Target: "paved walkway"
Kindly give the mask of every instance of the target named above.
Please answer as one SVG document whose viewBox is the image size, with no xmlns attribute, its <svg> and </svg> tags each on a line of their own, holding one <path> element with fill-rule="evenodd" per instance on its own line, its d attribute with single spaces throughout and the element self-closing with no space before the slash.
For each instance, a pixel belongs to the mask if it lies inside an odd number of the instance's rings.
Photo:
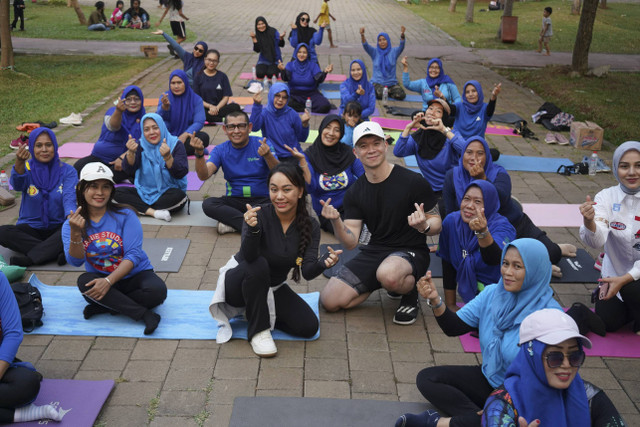
<svg viewBox="0 0 640 427">
<path fill-rule="evenodd" d="M 228 426 L 234 396 L 285 396 L 416 401 L 424 400 L 415 387 L 415 375 L 423 367 L 444 364 L 478 364 L 479 356 L 464 353 L 458 339 L 445 337 L 425 304 L 421 315 L 413 326 L 397 326 L 390 321 L 397 304 L 376 292 L 360 308 L 332 314 L 321 311 L 321 338 L 313 342 L 278 342 L 279 355 L 266 361 L 255 357 L 246 341 L 232 341 L 222 346 L 206 341 L 54 336 L 26 336 L 18 357 L 34 362 L 47 378 L 114 379 L 118 382 L 98 421 L 105 426 L 159 426 Z M 319 48 L 320 63 L 333 62 L 338 73 L 346 73 L 350 60 L 364 56 L 359 47 L 358 27 L 364 24 L 371 39 L 381 30 L 389 31 L 395 44 L 400 23 L 406 25 L 412 78 L 422 78 L 427 61 L 421 59 L 442 49 L 449 51 L 461 49 L 455 41 L 395 3 L 387 0 L 355 0 L 331 3 L 331 11 L 338 19 L 334 26 L 340 49 Z M 253 24 L 245 17 L 249 9 L 263 12 L 276 28 L 283 28 L 301 10 L 317 13 L 320 1 L 237 0 L 229 10 L 210 10 L 209 0 L 191 0 L 184 12 L 194 18 L 187 24 L 205 40 L 216 40 L 216 47 L 224 46 L 220 68 L 229 75 L 235 95 L 247 95 L 237 75 L 250 70 L 256 56 L 249 50 L 248 34 Z M 160 275 L 172 289 L 214 290 L 219 268 L 239 246 L 238 234 L 219 236 L 215 230 L 203 227 L 163 226 L 144 226 L 145 237 L 188 238 L 192 243 L 180 272 Z M 564 177 L 556 174 L 512 173 L 513 193 L 521 202 L 577 203 L 614 182 L 610 175 Z M 639 360 L 590 357 L 581 371 L 583 377 L 604 388 L 631 425 L 640 425 L 640 364 Z M 503 90 L 497 105 L 497 113 L 514 112 L 526 117 L 535 112 L 543 100 L 479 64 L 461 57 L 446 58 L 447 71 L 458 84 L 474 77 L 486 88 L 502 80 Z M 542 141 L 528 141 L 515 136 L 487 136 L 490 144 L 506 154 L 568 157 L 577 162 L 584 154 L 569 147 L 549 146 L 543 142 L 544 130 L 534 124 L 533 129 Z M 97 140 L 103 115 L 116 92 L 85 111 L 85 121 L 81 127 L 56 128 L 60 142 Z M 142 87 L 146 97 L 156 97 L 166 89 L 169 72 L 180 65 L 176 60 L 166 59 L 122 85 L 134 82 Z M 562 284 L 553 286 L 561 303 L 567 305 L 575 301 L 587 302 L 592 284 Z M 219 173 L 190 195 L 193 201 L 224 192 L 224 179 Z M 74 286 L 78 273 L 38 272 L 38 277 L 47 284 Z M 576 228 L 555 228 L 546 230 L 554 240 L 580 245 Z M 319 291 L 327 281 L 322 276 L 294 287 L 299 292 Z M 0 213 L 0 224 L 15 221 L 19 209 L 13 208 Z M 225 140 L 220 127 L 207 127 L 214 145 Z M 323 233 L 322 243 L 336 242 L 332 236 Z M 311 126 L 318 127 L 321 118 L 313 117 Z M 612 152 L 603 151 L 604 158 L 610 161 Z M 390 161 L 403 163 L 390 154 Z"/>
</svg>

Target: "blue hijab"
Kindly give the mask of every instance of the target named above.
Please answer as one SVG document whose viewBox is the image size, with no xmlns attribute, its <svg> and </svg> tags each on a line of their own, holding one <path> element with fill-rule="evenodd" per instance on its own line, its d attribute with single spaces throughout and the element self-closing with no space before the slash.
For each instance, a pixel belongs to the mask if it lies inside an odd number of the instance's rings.
<svg viewBox="0 0 640 427">
<path fill-rule="evenodd" d="M 144 97 L 140 88 L 134 85 L 130 85 L 125 88 L 120 98 L 124 99 L 133 91 L 140 97 L 141 103 L 141 107 L 139 111 L 135 113 L 132 113 L 125 109 L 125 110 L 122 114 L 122 120 L 121 127 L 126 133 L 127 140 L 129 135 L 133 136 L 135 139 L 139 139 L 141 134 L 140 119 L 147 113 L 144 106 Z M 107 111 L 106 115 L 112 115 L 116 107 L 112 107 Z"/>
<path fill-rule="evenodd" d="M 438 58 L 434 58 L 429 61 L 427 66 L 427 70 L 426 81 L 431 90 L 434 91 L 436 85 L 441 85 L 445 83 L 450 83 L 456 85 L 453 81 L 449 76 L 444 73 L 442 61 Z M 429 68 L 434 62 L 438 64 L 440 69 L 440 74 L 435 78 L 431 78 L 429 74 Z"/>
<path fill-rule="evenodd" d="M 42 196 L 41 215 L 43 224 L 47 229 L 49 225 L 49 194 L 60 186 L 60 180 L 63 165 L 59 159 L 57 139 L 53 131 L 45 127 L 39 127 L 32 131 L 29 136 L 28 148 L 31 155 L 27 165 L 30 172 L 32 184 L 37 188 Z M 48 134 L 53 144 L 54 150 L 54 156 L 49 162 L 43 163 L 35 159 L 34 148 L 36 140 L 44 131 Z"/>
<path fill-rule="evenodd" d="M 291 74 L 291 78 L 289 84 L 290 89 L 294 90 L 309 91 L 317 89 L 318 85 L 315 79 L 315 76 L 322 71 L 317 63 L 310 60 L 310 47 L 305 43 L 299 43 L 295 49 L 294 56 L 293 54 L 294 59 L 288 63 L 287 62 L 286 68 Z M 298 52 L 301 47 L 305 47 L 307 50 L 307 58 L 303 61 L 298 60 L 297 55 Z"/>
<path fill-rule="evenodd" d="M 280 109 L 277 109 L 274 104 L 274 98 L 277 93 L 285 91 L 289 97 L 290 93 L 289 88 L 285 83 L 278 82 L 271 87 L 268 94 L 268 101 L 265 110 L 272 115 L 277 118 L 282 116 L 286 114 L 288 110 L 293 110 L 287 105 Z M 279 140 L 278 139 L 274 137 L 275 140 Z"/>
<path fill-rule="evenodd" d="M 372 83 L 369 82 L 366 68 L 364 63 L 361 59 L 356 59 L 351 62 L 349 66 L 349 76 L 341 85 L 345 86 L 350 94 L 354 94 L 357 90 L 359 85 L 365 90 L 365 94 L 370 93 L 375 90 Z M 362 70 L 362 76 L 358 81 L 352 78 L 350 70 L 354 63 L 358 63 Z M 369 97 L 363 96 L 358 99 L 358 101 L 362 107 L 363 110 L 369 107 Z M 340 114 L 343 114 L 346 104 L 341 104 L 340 109 Z"/>
<path fill-rule="evenodd" d="M 465 83 L 462 95 L 462 101 L 456 102 L 456 114 L 454 127 L 464 138 L 474 135 L 479 135 L 484 136 L 486 129 L 487 120 L 486 115 L 487 104 L 483 103 L 484 97 L 483 92 L 480 84 L 476 80 L 471 80 Z M 466 97 L 466 88 L 470 85 L 474 86 L 478 94 L 478 101 L 474 103 L 469 102 Z M 479 116 L 481 120 L 477 120 Z"/>
<path fill-rule="evenodd" d="M 162 118 L 158 114 L 150 113 L 143 116 L 140 126 L 142 131 L 145 119 L 153 119 L 160 128 L 161 136 L 161 141 L 157 144 L 153 144 L 146 140 L 143 132 L 139 141 L 142 149 L 140 166 L 135 173 L 135 183 L 137 191 L 140 196 L 145 203 L 150 205 L 154 203 L 170 188 L 178 188 L 186 192 L 187 184 L 187 180 L 186 176 L 180 179 L 176 179 L 171 175 L 159 150 L 160 146 L 164 141 L 169 147 L 172 153 L 177 143 L 182 143 L 178 138 L 169 132 Z"/>
<path fill-rule="evenodd" d="M 458 291 L 466 304 L 477 295 L 477 282 L 479 281 L 485 284 L 495 283 L 500 277 L 500 266 L 489 266 L 484 263 L 479 248 L 478 240 L 468 224 L 463 222 L 460 210 L 450 214 L 451 219 L 444 218 L 448 222 L 452 220 L 454 232 L 446 234 L 447 242 L 441 242 L 441 248 L 446 248 L 445 258 L 456 268 L 456 280 L 458 284 Z M 500 202 L 496 188 L 490 182 L 482 180 L 473 180 L 465 189 L 464 194 L 472 187 L 477 187 L 481 190 L 484 201 L 484 214 L 487 220 L 487 226 L 491 233 L 496 236 L 510 235 L 511 239 L 515 238 L 515 230 L 506 218 L 499 214 Z M 438 255 L 442 257 L 439 249 Z"/>
<path fill-rule="evenodd" d="M 395 75 L 396 63 L 396 58 L 392 55 L 390 55 L 391 51 L 392 51 L 391 40 L 388 34 L 389 33 L 381 32 L 376 39 L 376 48 L 377 54 L 374 60 L 374 67 L 378 68 L 383 70 L 383 76 Z M 378 40 L 381 35 L 387 40 L 387 47 L 383 50 L 379 45 Z"/>
<path fill-rule="evenodd" d="M 192 74 L 195 78 L 196 73 L 202 69 L 204 65 L 204 60 L 208 47 L 207 43 L 203 41 L 199 41 L 194 44 L 194 49 L 198 45 L 202 45 L 204 49 L 204 53 L 200 57 L 196 58 L 193 53 L 185 52 L 185 55 L 183 57 L 183 66 L 184 72 L 192 68 Z"/>
<path fill-rule="evenodd" d="M 184 93 L 178 96 L 174 95 L 170 89 L 167 93 L 170 101 L 170 121 L 168 129 L 171 134 L 179 136 L 193 123 L 193 118 L 196 111 L 203 109 L 203 102 L 201 97 L 194 92 L 190 85 L 186 72 L 182 70 L 174 70 L 170 75 L 169 83 L 176 76 L 180 78 L 184 83 L 185 87 Z"/>
<path fill-rule="evenodd" d="M 485 163 L 484 167 L 486 178 L 486 180 L 493 183 L 499 173 L 507 173 L 505 169 L 502 166 L 493 164 L 493 161 L 490 153 L 488 144 L 485 139 L 479 136 L 473 136 L 467 140 L 462 148 L 458 164 L 453 171 L 453 180 L 458 206 L 461 202 L 462 198 L 466 191 L 468 185 L 474 179 L 464 167 L 463 162 L 464 154 L 469 145 L 473 142 L 481 142 L 485 151 Z"/>
<path fill-rule="evenodd" d="M 529 422 L 539 418 L 541 426 L 567 427 L 572 426 L 578 427 L 591 425 L 590 409 L 583 381 L 578 373 L 566 391 L 549 386 L 545 372 L 542 355 L 547 345 L 539 341 L 534 340 L 521 345 L 519 352 L 507 371 L 504 383 L 505 388 L 513 400 L 513 405 L 517 412 Z M 581 350 L 583 346 L 578 339 L 578 344 Z"/>
</svg>

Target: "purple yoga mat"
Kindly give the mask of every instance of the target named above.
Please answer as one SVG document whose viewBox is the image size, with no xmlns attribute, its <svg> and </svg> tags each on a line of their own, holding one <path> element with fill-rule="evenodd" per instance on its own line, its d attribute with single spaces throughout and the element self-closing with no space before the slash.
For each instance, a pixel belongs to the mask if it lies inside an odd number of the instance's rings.
<svg viewBox="0 0 640 427">
<path fill-rule="evenodd" d="M 187 191 L 198 191 L 202 187 L 203 183 L 198 177 L 196 171 L 190 171 L 187 175 Z M 131 183 L 120 183 L 115 185 L 115 187 L 134 187 L 135 185 Z"/>
<path fill-rule="evenodd" d="M 329 113 L 322 114 L 318 113 L 311 113 L 312 116 L 325 116 L 328 114 L 338 114 L 339 109 L 336 106 L 336 108 L 329 111 Z M 246 105 L 243 107 L 243 111 L 247 113 L 247 114 L 251 114 L 253 106 L 254 105 Z"/>
<path fill-rule="evenodd" d="M 403 130 L 410 122 L 409 120 L 399 119 L 380 117 L 371 117 L 371 121 L 378 123 L 382 127 L 386 129 L 399 130 Z M 512 128 L 505 126 L 488 125 L 485 133 L 491 135 L 506 135 L 511 136 L 522 137 L 513 133 Z"/>
<path fill-rule="evenodd" d="M 41 384 L 40 391 L 34 403 L 38 405 L 51 404 L 57 408 L 69 410 L 61 422 L 47 421 L 36 421 L 13 424 L 17 427 L 38 427 L 44 425 L 48 425 L 64 427 L 92 426 L 100 412 L 114 385 L 114 380 L 93 381 L 54 379 L 44 379 Z"/>
<path fill-rule="evenodd" d="M 340 74 L 336 74 L 328 73 L 325 79 L 326 82 L 342 82 L 346 80 L 346 75 Z M 244 72 L 240 74 L 239 79 L 244 80 L 252 80 L 253 76 L 251 72 Z"/>
<path fill-rule="evenodd" d="M 94 143 L 80 142 L 68 142 L 59 146 L 58 153 L 60 158 L 83 158 L 91 155 L 94 145 Z M 206 147 L 205 150 L 205 154 L 208 154 L 210 148 Z M 188 159 L 195 159 L 195 156 L 189 156 Z"/>
</svg>

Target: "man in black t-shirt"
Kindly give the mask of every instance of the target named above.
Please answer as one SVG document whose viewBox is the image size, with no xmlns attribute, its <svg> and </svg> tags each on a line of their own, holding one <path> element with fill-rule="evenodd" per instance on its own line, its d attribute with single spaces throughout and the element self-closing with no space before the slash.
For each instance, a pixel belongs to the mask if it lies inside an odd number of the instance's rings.
<svg viewBox="0 0 640 427">
<path fill-rule="evenodd" d="M 402 295 L 400 305 L 393 318 L 394 323 L 406 325 L 414 323 L 418 314 L 418 294 L 415 286 L 417 279 L 425 274 L 429 265 L 429 252 L 425 236 L 439 234 L 441 227 L 441 220 L 437 208 L 437 199 L 429 184 L 421 175 L 387 162 L 386 155 L 388 147 L 381 126 L 374 122 L 363 122 L 354 129 L 353 137 L 355 154 L 364 166 L 365 175 L 361 177 L 348 189 L 343 202 L 345 217 L 344 222 L 329 200 L 323 204 L 322 216 L 331 220 L 336 236 L 347 250 L 355 248 L 363 225 L 366 225 L 371 234 L 369 245 L 362 246 L 359 254 L 339 269 L 335 277 L 331 278 L 321 293 L 321 302 L 327 311 L 335 311 L 356 306 L 366 300 L 371 292 L 383 287 L 390 293 Z"/>
</svg>

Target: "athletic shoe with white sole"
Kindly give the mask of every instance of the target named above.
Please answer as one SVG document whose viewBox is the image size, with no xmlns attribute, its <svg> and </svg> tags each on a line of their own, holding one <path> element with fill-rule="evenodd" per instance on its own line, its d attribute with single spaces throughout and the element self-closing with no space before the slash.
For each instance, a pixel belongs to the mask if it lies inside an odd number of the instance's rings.
<svg viewBox="0 0 640 427">
<path fill-rule="evenodd" d="M 235 228 L 221 222 L 218 222 L 217 229 L 219 235 L 230 233 L 232 233 L 236 231 Z"/>
<path fill-rule="evenodd" d="M 399 306 L 393 318 L 393 322 L 400 325 L 410 325 L 416 322 L 419 311 L 418 292 L 415 286 L 409 293 L 402 296 Z"/>
<path fill-rule="evenodd" d="M 82 124 L 82 116 L 73 112 L 68 116 L 60 119 L 59 122 L 63 124 L 78 125 Z"/>
<path fill-rule="evenodd" d="M 10 148 L 14 150 L 18 150 L 20 146 L 21 145 L 28 144 L 28 137 L 25 135 L 21 135 L 19 138 L 15 139 L 10 142 Z"/>
<path fill-rule="evenodd" d="M 255 354 L 259 356 L 264 358 L 273 357 L 277 354 L 277 348 L 274 341 L 272 337 L 269 328 L 254 335 L 250 342 L 250 343 Z"/>
</svg>

